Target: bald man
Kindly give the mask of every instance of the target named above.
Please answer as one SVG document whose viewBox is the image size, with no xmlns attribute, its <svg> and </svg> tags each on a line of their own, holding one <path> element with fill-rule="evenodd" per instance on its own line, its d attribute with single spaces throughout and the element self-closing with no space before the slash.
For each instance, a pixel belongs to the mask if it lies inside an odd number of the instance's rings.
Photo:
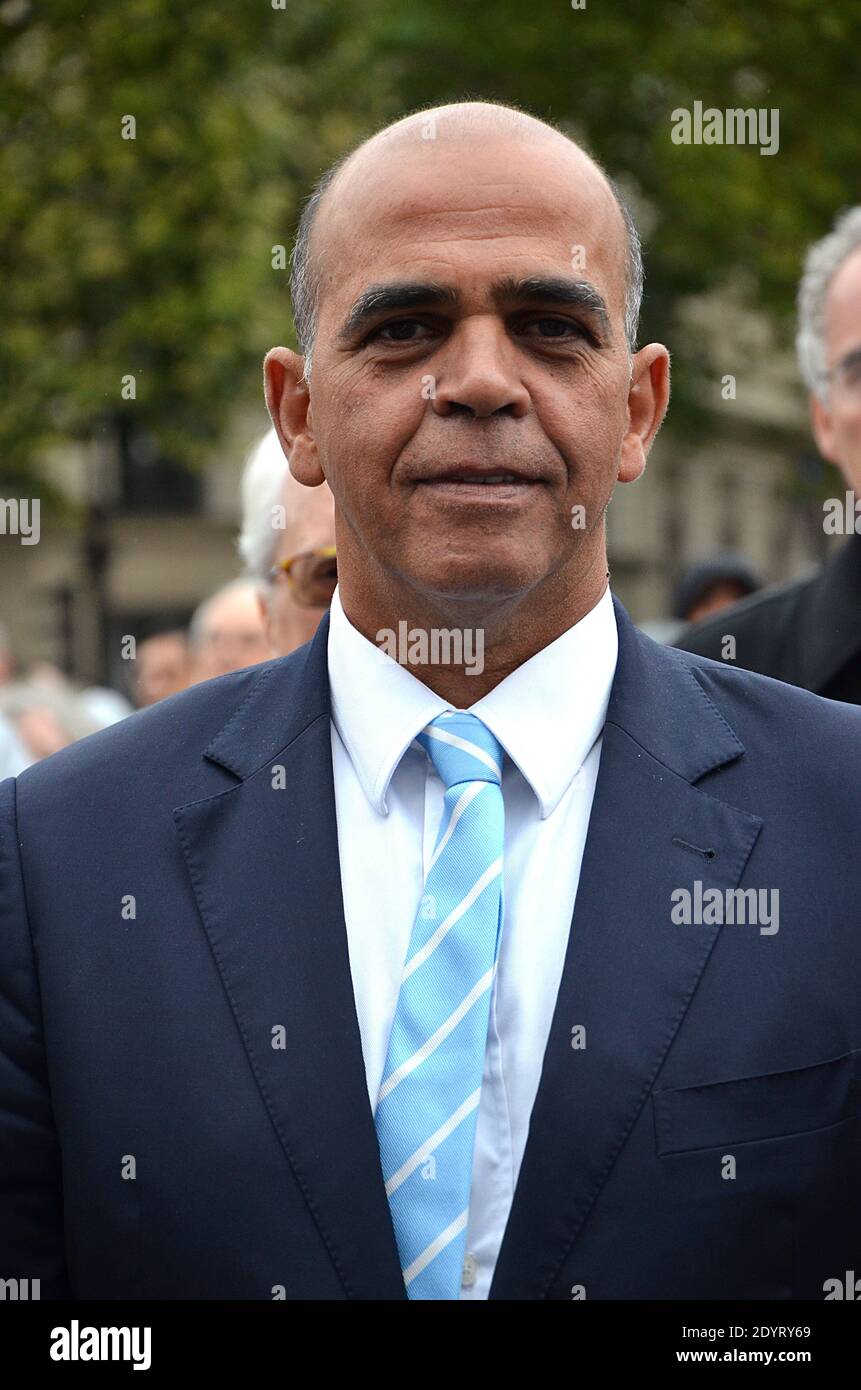
<svg viewBox="0 0 861 1390">
<path fill-rule="evenodd" d="M 232 671 L 238 671 L 272 655 L 257 598 L 257 589 L 251 579 L 232 579 L 197 606 L 188 627 L 188 639 L 191 656 L 191 683 L 211 680 L 216 676 L 226 676 Z"/>
<path fill-rule="evenodd" d="M 191 664 L 188 638 L 182 629 L 174 629 L 156 633 L 138 643 L 136 657 L 135 696 L 138 707 L 144 708 L 187 688 L 191 677 Z"/>
<path fill-rule="evenodd" d="M 511 109 L 472 102 L 411 115 L 363 144 L 322 181 L 301 217 L 291 288 L 301 355 L 277 346 L 265 358 L 266 402 L 295 481 L 334 494 L 339 586 L 312 642 L 287 658 L 207 683 L 136 716 L 4 784 L 0 924 L 3 1267 L 41 1278 L 42 1297 L 390 1300 L 820 1298 L 861 1249 L 858 1094 L 861 954 L 855 873 L 861 822 L 861 713 L 776 682 L 659 646 L 638 633 L 608 589 L 605 513 L 615 487 L 638 479 L 668 403 L 668 352 L 661 344 L 636 345 L 642 269 L 638 235 L 606 174 L 558 130 Z"/>
</svg>

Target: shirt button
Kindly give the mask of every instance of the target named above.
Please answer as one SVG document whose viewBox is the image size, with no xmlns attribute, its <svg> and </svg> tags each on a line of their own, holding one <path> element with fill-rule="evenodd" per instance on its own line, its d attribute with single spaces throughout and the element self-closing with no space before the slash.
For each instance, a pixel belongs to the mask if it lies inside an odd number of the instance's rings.
<svg viewBox="0 0 861 1390">
<path fill-rule="evenodd" d="M 462 1274 L 462 1286 L 466 1288 L 472 1287 L 476 1281 L 478 1266 L 478 1262 L 473 1254 L 467 1253 L 464 1258 Z"/>
</svg>

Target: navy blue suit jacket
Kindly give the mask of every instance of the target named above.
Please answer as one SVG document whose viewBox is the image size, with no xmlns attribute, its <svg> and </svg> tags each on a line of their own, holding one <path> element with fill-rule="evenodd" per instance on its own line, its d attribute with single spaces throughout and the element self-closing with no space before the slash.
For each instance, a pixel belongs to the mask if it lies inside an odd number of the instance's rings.
<svg viewBox="0 0 861 1390">
<path fill-rule="evenodd" d="M 338 860 L 324 620 L 314 641 L 293 655 L 198 686 L 71 747 L 0 788 L 0 1277 L 40 1278 L 42 1297 L 405 1299 L 382 1178 L 349 969 Z M 525 1155 L 492 1287 L 492 1299 L 649 1298 L 822 1298 L 824 1281 L 861 1267 L 861 893 L 861 710 L 656 644 L 638 632 L 617 604 L 620 649 L 573 922 Z M 708 888 L 779 890 L 779 930 L 673 922 L 673 892 Z M 385 914 L 387 885 L 367 883 Z M 571 1047 L 576 1027 L 585 1027 L 585 1047 Z"/>
</svg>

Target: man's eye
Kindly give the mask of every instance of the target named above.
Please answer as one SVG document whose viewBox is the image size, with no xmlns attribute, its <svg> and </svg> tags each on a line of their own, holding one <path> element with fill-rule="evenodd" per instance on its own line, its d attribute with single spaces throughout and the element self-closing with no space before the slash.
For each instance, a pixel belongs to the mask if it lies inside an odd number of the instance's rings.
<svg viewBox="0 0 861 1390">
<path fill-rule="evenodd" d="M 551 316 L 544 316 L 527 321 L 523 326 L 522 331 L 528 335 L 556 339 L 568 337 L 583 337 L 584 333 L 580 326 L 568 319 Z"/>
<path fill-rule="evenodd" d="M 430 332 L 427 325 L 416 319 L 403 319 L 381 325 L 369 335 L 368 342 L 375 339 L 387 342 L 407 343 L 420 341 L 422 337 Z"/>
</svg>

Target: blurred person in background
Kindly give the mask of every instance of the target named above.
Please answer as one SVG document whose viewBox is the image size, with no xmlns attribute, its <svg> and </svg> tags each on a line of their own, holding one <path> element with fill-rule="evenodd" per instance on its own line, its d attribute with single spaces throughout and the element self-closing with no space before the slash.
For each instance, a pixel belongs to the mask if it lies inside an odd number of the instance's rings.
<svg viewBox="0 0 861 1390">
<path fill-rule="evenodd" d="M 241 578 L 230 582 L 200 604 L 192 617 L 189 629 L 192 668 L 190 684 L 194 684 L 256 664 L 269 658 L 271 654 L 259 606 L 256 583 L 246 578 Z"/>
<path fill-rule="evenodd" d="M 723 552 L 689 566 L 683 573 L 675 589 L 672 601 L 672 616 L 662 616 L 638 621 L 638 628 L 657 641 L 671 645 L 677 642 L 690 624 L 718 612 L 755 592 L 762 587 L 762 580 L 745 557 L 729 552 Z"/>
<path fill-rule="evenodd" d="M 74 685 L 58 665 L 48 659 L 40 659 L 31 663 L 27 670 L 25 684 L 32 688 L 57 692 L 64 697 L 67 704 L 77 702 L 85 722 L 92 726 L 88 732 L 108 727 L 133 712 L 133 707 L 125 695 L 108 686 L 90 686 L 82 689 Z"/>
<path fill-rule="evenodd" d="M 18 735 L 13 723 L 0 713 L 0 781 L 8 777 L 15 777 L 33 762 Z"/>
<path fill-rule="evenodd" d="M 58 665 L 48 659 L 40 659 L 31 663 L 26 674 L 25 685 L 42 690 L 54 691 L 65 697 L 67 704 L 77 702 L 85 722 L 92 726 L 88 732 L 108 727 L 133 712 L 133 706 L 125 695 L 110 687 L 98 685 L 80 688 L 74 684 Z"/>
<path fill-rule="evenodd" d="M 107 727 L 132 712 L 132 706 L 124 695 L 108 687 L 95 686 L 79 690 L 56 663 L 45 658 L 34 660 L 18 680 L 11 678 L 17 667 L 4 630 L 0 626 L 0 778 L 17 774 L 26 767 L 91 733 Z"/>
<path fill-rule="evenodd" d="M 682 623 L 697 622 L 750 596 L 762 587 L 762 580 L 753 567 L 743 556 L 726 551 L 689 566 L 683 574 L 676 589 L 674 604 L 674 616 Z"/>
<path fill-rule="evenodd" d="M 138 708 L 144 708 L 186 688 L 191 682 L 191 654 L 188 636 L 181 630 L 175 629 L 155 633 L 137 644 L 134 695 Z"/>
<path fill-rule="evenodd" d="M 15 663 L 6 628 L 0 622 L 0 687 L 13 679 L 15 670 Z"/>
<path fill-rule="evenodd" d="M 269 431 L 252 452 L 242 478 L 242 519 L 238 548 L 249 577 L 257 583 L 259 608 L 272 654 L 285 656 L 312 638 L 323 614 L 328 608 L 337 582 L 335 550 L 334 500 L 327 483 L 311 489 L 295 481 L 274 429 Z"/>
<path fill-rule="evenodd" d="M 30 663 L 23 678 L 29 684 L 41 687 L 49 687 L 60 690 L 66 690 L 69 684 L 67 676 L 56 663 L 47 659 L 41 658 Z"/>
<path fill-rule="evenodd" d="M 124 694 L 110 687 L 102 686 L 91 686 L 78 691 L 78 699 L 84 710 L 96 729 L 107 728 L 134 712 L 134 707 Z"/>
<path fill-rule="evenodd" d="M 37 762 L 96 731 L 99 726 L 89 713 L 78 693 L 70 686 L 51 683 L 19 682 L 7 684 L 0 691 L 0 714 L 12 724 L 29 763 Z"/>
<path fill-rule="evenodd" d="M 87 732 L 106 728 L 133 712 L 133 707 L 125 695 L 110 687 L 97 685 L 82 688 L 76 687 L 58 665 L 46 659 L 39 659 L 31 664 L 27 670 L 26 683 L 29 687 L 57 692 L 69 703 L 77 702 L 85 720 L 91 727 Z"/>
<path fill-rule="evenodd" d="M 821 455 L 839 469 L 851 500 L 844 508 L 847 541 L 820 571 L 811 576 L 765 590 L 686 631 L 674 644 L 687 651 L 716 659 L 725 658 L 727 636 L 735 639 L 731 658 L 736 665 L 797 685 L 829 698 L 861 704 L 861 509 L 854 504 L 861 499 L 861 209 L 861 205 L 839 215 L 831 232 L 808 250 L 798 296 L 797 350 L 800 370 L 808 389 L 812 431 Z"/>
</svg>

